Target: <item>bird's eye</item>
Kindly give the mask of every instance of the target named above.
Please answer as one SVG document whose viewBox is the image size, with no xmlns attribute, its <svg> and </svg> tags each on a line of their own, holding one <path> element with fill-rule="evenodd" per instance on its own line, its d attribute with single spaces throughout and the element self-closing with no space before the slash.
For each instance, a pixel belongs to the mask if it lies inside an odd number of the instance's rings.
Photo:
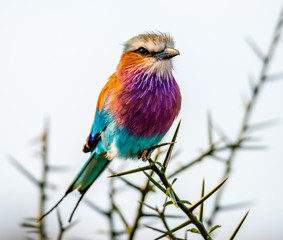
<svg viewBox="0 0 283 240">
<path fill-rule="evenodd" d="M 148 50 L 142 47 L 138 49 L 138 52 L 142 55 L 146 55 L 150 52 Z"/>
</svg>

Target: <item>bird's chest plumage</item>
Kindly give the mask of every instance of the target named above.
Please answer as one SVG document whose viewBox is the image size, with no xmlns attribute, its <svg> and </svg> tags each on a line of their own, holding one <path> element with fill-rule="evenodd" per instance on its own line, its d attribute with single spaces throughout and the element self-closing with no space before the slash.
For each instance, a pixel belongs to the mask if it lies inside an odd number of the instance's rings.
<svg viewBox="0 0 283 240">
<path fill-rule="evenodd" d="M 143 75 L 138 78 L 130 79 L 121 83 L 109 96 L 107 103 L 107 108 L 120 128 L 125 129 L 130 134 L 136 137 L 151 138 L 157 136 L 163 136 L 169 129 L 180 110 L 181 102 L 181 96 L 179 88 L 173 76 L 170 78 L 163 79 L 153 74 L 149 75 Z"/>
</svg>

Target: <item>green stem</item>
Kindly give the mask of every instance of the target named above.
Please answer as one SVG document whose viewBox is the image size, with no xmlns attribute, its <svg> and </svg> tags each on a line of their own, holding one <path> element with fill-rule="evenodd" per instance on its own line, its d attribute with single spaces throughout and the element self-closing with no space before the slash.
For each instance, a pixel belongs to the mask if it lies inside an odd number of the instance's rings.
<svg viewBox="0 0 283 240">
<path fill-rule="evenodd" d="M 192 223 L 197 227 L 204 239 L 208 240 L 212 240 L 204 226 L 198 219 L 183 203 L 179 202 L 180 200 L 180 199 L 177 194 L 173 191 L 174 194 L 180 208 L 189 218 Z M 168 181 L 164 173 L 157 168 L 156 165 L 153 164 L 152 166 L 152 170 L 157 174 L 162 182 L 166 188 L 171 188 L 171 184 Z"/>
</svg>

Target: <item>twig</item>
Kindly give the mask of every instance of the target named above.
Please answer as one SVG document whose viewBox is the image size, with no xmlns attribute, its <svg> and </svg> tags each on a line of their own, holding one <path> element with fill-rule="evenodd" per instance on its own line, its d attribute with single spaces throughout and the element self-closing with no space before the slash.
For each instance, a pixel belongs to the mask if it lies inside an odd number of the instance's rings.
<svg viewBox="0 0 283 240">
<path fill-rule="evenodd" d="M 40 185 L 40 201 L 39 212 L 39 216 L 41 216 L 43 215 L 45 211 L 46 195 L 47 182 L 48 166 L 48 146 L 49 128 L 49 124 L 50 123 L 46 122 L 44 132 L 42 136 L 42 175 Z M 40 238 L 40 240 L 42 240 L 46 239 L 46 236 L 45 221 L 43 220 L 39 222 Z"/>
<path fill-rule="evenodd" d="M 62 240 L 63 238 L 64 233 L 72 227 L 78 223 L 78 221 L 76 220 L 68 225 L 68 226 L 65 227 L 62 222 L 61 216 L 59 211 L 57 207 L 56 211 L 57 209 L 57 215 L 59 226 L 59 232 L 57 238 L 57 240 Z"/>
</svg>

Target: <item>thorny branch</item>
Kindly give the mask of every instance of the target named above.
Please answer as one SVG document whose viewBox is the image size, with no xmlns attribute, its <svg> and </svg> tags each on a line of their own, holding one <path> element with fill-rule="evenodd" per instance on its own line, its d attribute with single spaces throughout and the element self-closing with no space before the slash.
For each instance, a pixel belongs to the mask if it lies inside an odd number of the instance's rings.
<svg viewBox="0 0 283 240">
<path fill-rule="evenodd" d="M 176 130 L 172 140 L 172 143 L 168 150 L 163 164 L 159 163 L 155 157 L 155 161 L 149 159 L 149 164 L 147 170 L 151 170 L 149 175 L 144 171 L 145 167 L 138 169 L 113 175 L 110 177 L 120 177 L 124 175 L 132 174 L 140 171 L 144 172 L 148 178 L 147 184 L 145 190 L 147 191 L 145 192 L 141 190 L 142 196 L 139 207 L 135 222 L 132 228 L 130 228 L 129 239 L 133 239 L 135 233 L 137 229 L 140 218 L 144 215 L 142 210 L 145 203 L 145 193 L 147 194 L 149 191 L 150 182 L 156 187 L 160 189 L 164 193 L 171 198 L 172 202 L 175 206 L 180 208 L 190 220 L 190 223 L 194 224 L 197 228 L 199 232 L 203 237 L 203 238 L 208 240 L 212 239 L 205 227 L 203 223 L 195 216 L 193 212 L 197 207 L 202 205 L 204 201 L 208 199 L 211 195 L 221 187 L 227 179 L 226 179 L 214 189 L 209 193 L 201 198 L 197 203 L 188 208 L 185 204 L 190 203 L 187 201 L 181 200 L 175 191 L 173 190 L 172 185 L 168 180 L 165 173 L 166 168 L 170 160 L 174 145 L 180 125 L 179 123 Z M 167 230 L 165 233 L 173 239 L 176 239 L 173 234 L 168 228 L 166 221 L 166 216 L 163 214 L 159 214 L 159 218 L 161 215 L 161 219 Z M 159 178 L 163 185 L 164 186 L 160 185 L 157 181 L 153 179 L 153 173 L 155 173 Z M 166 204 L 164 206 L 163 212 L 164 214 Z M 157 158 L 159 155 L 157 153 Z"/>
</svg>

